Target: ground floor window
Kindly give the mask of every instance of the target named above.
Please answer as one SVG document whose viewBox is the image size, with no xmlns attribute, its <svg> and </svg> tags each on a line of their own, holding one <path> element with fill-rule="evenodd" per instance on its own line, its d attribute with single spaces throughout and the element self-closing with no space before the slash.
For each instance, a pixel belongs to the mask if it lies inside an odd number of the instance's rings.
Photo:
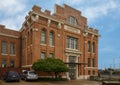
<svg viewBox="0 0 120 85">
<path fill-rule="evenodd" d="M 13 59 L 10 63 L 10 67 L 14 67 L 14 62 Z"/>
<path fill-rule="evenodd" d="M 92 74 L 95 75 L 95 71 L 92 71 Z"/>
<path fill-rule="evenodd" d="M 41 52 L 41 59 L 45 59 L 46 53 L 45 52 Z"/>
<path fill-rule="evenodd" d="M 54 57 L 53 53 L 50 53 L 49 56 L 50 58 L 54 58 Z"/>
<path fill-rule="evenodd" d="M 4 60 L 2 62 L 2 68 L 5 68 L 6 66 L 6 62 L 8 61 Z"/>
<path fill-rule="evenodd" d="M 88 71 L 88 75 L 91 75 L 91 73 L 89 69 Z"/>
</svg>

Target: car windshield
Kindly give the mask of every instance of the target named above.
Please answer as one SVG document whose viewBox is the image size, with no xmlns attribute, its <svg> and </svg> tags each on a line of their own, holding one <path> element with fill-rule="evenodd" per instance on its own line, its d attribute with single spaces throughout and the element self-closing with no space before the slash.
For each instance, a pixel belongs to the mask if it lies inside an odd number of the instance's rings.
<svg viewBox="0 0 120 85">
<path fill-rule="evenodd" d="M 17 72 L 10 71 L 9 73 L 10 77 L 12 75 L 18 75 Z"/>
<path fill-rule="evenodd" d="M 29 74 L 37 74 L 35 72 L 31 71 L 30 70 Z"/>
</svg>

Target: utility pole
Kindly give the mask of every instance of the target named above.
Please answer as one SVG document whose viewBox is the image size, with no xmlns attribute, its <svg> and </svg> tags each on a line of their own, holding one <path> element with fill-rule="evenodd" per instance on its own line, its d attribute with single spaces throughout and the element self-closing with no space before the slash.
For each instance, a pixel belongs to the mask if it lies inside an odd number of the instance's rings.
<svg viewBox="0 0 120 85">
<path fill-rule="evenodd" d="M 115 69 L 115 58 L 113 58 L 113 69 Z"/>
<path fill-rule="evenodd" d="M 120 56 L 119 58 L 119 67 L 118 67 L 120 71 Z"/>
<path fill-rule="evenodd" d="M 102 63 L 101 65 L 101 71 L 102 69 Z"/>
</svg>

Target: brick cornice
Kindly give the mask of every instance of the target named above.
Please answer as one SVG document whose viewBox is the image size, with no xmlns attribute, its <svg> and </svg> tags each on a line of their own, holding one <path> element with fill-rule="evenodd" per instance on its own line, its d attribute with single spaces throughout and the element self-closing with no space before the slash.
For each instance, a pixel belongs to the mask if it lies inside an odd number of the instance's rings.
<svg viewBox="0 0 120 85">
<path fill-rule="evenodd" d="M 12 35 L 1 33 L 0 34 L 2 36 L 3 36 L 15 38 L 20 38 L 18 36 Z"/>
</svg>

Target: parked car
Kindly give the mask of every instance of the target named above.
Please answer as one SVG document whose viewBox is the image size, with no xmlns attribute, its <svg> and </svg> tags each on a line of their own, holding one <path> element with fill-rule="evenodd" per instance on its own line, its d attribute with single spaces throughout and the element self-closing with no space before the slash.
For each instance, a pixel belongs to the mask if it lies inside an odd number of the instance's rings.
<svg viewBox="0 0 120 85">
<path fill-rule="evenodd" d="M 18 72 L 14 71 L 7 71 L 4 77 L 4 80 L 7 81 L 19 81 L 20 80 L 20 76 L 19 76 Z"/>
<path fill-rule="evenodd" d="M 29 80 L 37 80 L 38 79 L 38 75 L 34 72 L 36 71 L 29 71 L 23 70 L 22 74 L 21 75 L 21 79 L 26 80 L 26 81 Z"/>
</svg>

